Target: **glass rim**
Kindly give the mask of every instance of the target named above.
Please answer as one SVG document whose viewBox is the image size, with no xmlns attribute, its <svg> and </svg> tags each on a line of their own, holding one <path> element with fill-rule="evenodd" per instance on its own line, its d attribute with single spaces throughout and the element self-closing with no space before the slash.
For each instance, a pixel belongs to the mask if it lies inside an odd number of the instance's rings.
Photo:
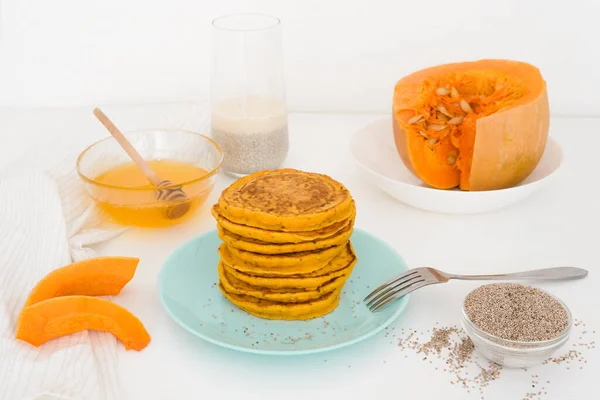
<svg viewBox="0 0 600 400">
<path fill-rule="evenodd" d="M 213 19 L 211 23 L 214 28 L 226 31 L 245 33 L 266 31 L 272 29 L 279 27 L 281 25 L 281 21 L 279 18 L 269 14 L 257 13 L 232 13 L 219 16 Z M 238 28 L 219 25 L 219 21 L 230 18 L 232 17 L 262 17 L 271 20 L 271 23 L 266 25 L 262 27 L 250 29 Z"/>
<path fill-rule="evenodd" d="M 165 189 L 186 186 L 206 179 L 218 173 L 223 164 L 224 159 L 224 155 L 223 151 L 216 141 L 205 135 L 192 131 L 180 129 L 141 129 L 125 132 L 123 134 L 140 134 L 159 131 L 176 131 L 182 133 L 194 135 L 208 141 L 216 149 L 220 156 L 217 165 L 205 174 L 197 178 L 166 186 L 161 186 L 161 189 Z M 116 142 L 116 139 L 112 136 L 108 136 L 91 144 L 82 151 L 77 158 L 76 163 L 76 170 L 81 179 L 90 184 L 112 189 L 135 191 L 155 191 L 156 187 L 144 188 L 119 186 L 97 181 L 97 180 L 85 174 L 82 170 L 81 164 L 83 159 L 89 151 L 98 145 L 112 139 Z"/>
</svg>

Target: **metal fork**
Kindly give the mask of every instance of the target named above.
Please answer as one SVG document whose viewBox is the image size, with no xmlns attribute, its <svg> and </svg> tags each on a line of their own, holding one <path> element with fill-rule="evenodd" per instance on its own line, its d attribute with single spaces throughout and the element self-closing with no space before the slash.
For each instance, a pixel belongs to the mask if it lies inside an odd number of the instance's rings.
<svg viewBox="0 0 600 400">
<path fill-rule="evenodd" d="M 371 299 L 366 306 L 373 312 L 375 312 L 403 296 L 423 287 L 433 284 L 444 283 L 452 279 L 467 280 L 496 280 L 527 279 L 550 280 L 572 280 L 587 277 L 588 271 L 580 268 L 572 267 L 558 267 L 533 270 L 515 273 L 484 275 L 459 275 L 446 273 L 436 269 L 428 267 L 422 267 L 409 270 L 403 274 L 399 275 L 385 283 L 370 293 L 364 300 L 366 302 Z"/>
</svg>

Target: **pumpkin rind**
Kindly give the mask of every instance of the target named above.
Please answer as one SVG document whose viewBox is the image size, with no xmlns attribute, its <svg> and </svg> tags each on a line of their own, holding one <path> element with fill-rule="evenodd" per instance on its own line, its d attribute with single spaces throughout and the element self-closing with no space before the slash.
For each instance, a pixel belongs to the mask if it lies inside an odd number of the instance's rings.
<svg viewBox="0 0 600 400">
<path fill-rule="evenodd" d="M 549 107 L 547 93 L 545 88 L 539 98 L 532 102 L 478 120 L 473 161 L 471 168 L 470 182 L 472 191 L 492 190 L 512 187 L 522 182 L 532 173 L 540 161 L 546 146 L 549 128 Z"/>
</svg>

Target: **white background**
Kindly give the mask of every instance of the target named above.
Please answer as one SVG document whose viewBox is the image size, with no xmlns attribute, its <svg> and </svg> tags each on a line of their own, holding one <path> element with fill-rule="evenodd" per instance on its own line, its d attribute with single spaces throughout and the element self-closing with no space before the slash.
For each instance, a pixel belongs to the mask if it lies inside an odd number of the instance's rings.
<svg viewBox="0 0 600 400">
<path fill-rule="evenodd" d="M 258 11 L 278 15 L 283 22 L 288 98 L 293 111 L 389 113 L 394 82 L 406 73 L 432 64 L 488 57 L 516 58 L 538 65 L 547 80 L 553 115 L 600 116 L 600 45 L 600 1 L 482 0 L 257 1 L 181 0 L 162 1 L 0 0 L 0 136 L 15 138 L 11 145 L 0 145 L 0 164 L 16 158 L 37 142 L 88 143 L 107 134 L 90 114 L 89 105 L 199 101 L 208 99 L 210 22 L 217 15 L 240 11 Z M 597 168 L 592 165 L 600 141 L 595 133 L 600 119 L 553 119 L 551 135 L 562 144 L 567 159 L 559 181 L 518 205 L 495 213 L 471 216 L 438 215 L 413 209 L 391 199 L 357 176 L 346 144 L 351 133 L 383 115 L 315 115 L 295 113 L 290 116 L 291 152 L 286 165 L 326 173 L 347 184 L 361 210 L 356 224 L 391 243 L 411 266 L 432 265 L 451 272 L 466 273 L 511 271 L 555 265 L 575 265 L 590 270 L 589 280 L 540 285 L 567 301 L 575 316 L 587 322 L 592 332 L 600 332 L 597 269 L 597 227 L 600 223 L 597 200 Z M 101 247 L 99 253 L 143 256 L 136 277 L 117 300 L 141 318 L 153 336 L 153 344 L 141 353 L 122 352 L 119 369 L 124 399 L 217 398 L 376 398 L 481 399 L 449 383 L 449 378 L 414 354 L 407 357 L 382 335 L 340 351 L 301 358 L 253 357 L 214 346 L 185 333 L 162 310 L 156 296 L 156 277 L 166 257 L 183 242 L 215 225 L 208 208 L 230 180 L 220 175 L 216 190 L 194 219 L 176 228 L 156 231 L 135 230 Z M 590 360 L 582 371 L 547 365 L 528 372 L 510 371 L 486 390 L 485 400 L 518 399 L 531 390 L 532 372 L 551 382 L 546 399 L 594 398 L 600 363 L 600 353 L 596 349 L 585 356 Z M 393 326 L 427 330 L 437 321 L 443 324 L 457 323 L 460 300 L 476 283 L 455 282 L 415 292 L 407 312 Z M 114 108 L 106 108 L 125 129 L 142 127 L 156 111 L 151 109 L 120 114 Z M 202 109 L 194 106 L 181 111 L 165 110 L 174 123 L 195 122 Z M 86 106 L 77 110 L 13 110 L 1 106 Z M 161 246 L 146 246 L 151 241 Z"/>
<path fill-rule="evenodd" d="M 552 112 L 556 115 L 600 116 L 600 104 L 595 100 L 600 92 L 600 53 L 598 49 L 600 4 L 597 0 L 451 0 L 406 1 L 398 0 L 351 1 L 347 0 L 254 1 L 232 0 L 101 0 L 0 0 L 2 8 L 0 55 L 0 105 L 51 106 L 164 102 L 169 101 L 201 101 L 208 98 L 211 20 L 218 15 L 236 12 L 263 12 L 276 15 L 282 19 L 288 99 L 292 111 L 319 111 L 388 112 L 394 83 L 403 75 L 432 64 L 483 58 L 512 58 L 531 62 L 539 67 L 548 82 Z"/>
</svg>

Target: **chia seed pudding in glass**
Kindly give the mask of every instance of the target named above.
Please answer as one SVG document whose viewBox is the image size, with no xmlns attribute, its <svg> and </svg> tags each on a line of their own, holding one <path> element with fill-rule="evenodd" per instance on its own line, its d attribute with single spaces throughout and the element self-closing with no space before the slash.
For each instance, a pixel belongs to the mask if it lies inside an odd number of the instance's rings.
<svg viewBox="0 0 600 400">
<path fill-rule="evenodd" d="M 229 100 L 218 104 L 212 113 L 212 137 L 222 148 L 224 155 L 224 161 L 223 168 L 228 172 L 235 175 L 245 175 L 262 170 L 279 168 L 287 156 L 289 147 L 287 116 L 285 106 L 282 102 L 256 97 L 244 101 Z"/>
<path fill-rule="evenodd" d="M 260 14 L 234 14 L 217 18 L 213 22 L 213 41 L 211 75 L 211 127 L 212 137 L 222 148 L 224 157 L 223 170 L 232 175 L 239 177 L 263 170 L 279 168 L 287 157 L 289 147 L 287 110 L 285 95 L 280 20 L 274 17 Z"/>
</svg>

